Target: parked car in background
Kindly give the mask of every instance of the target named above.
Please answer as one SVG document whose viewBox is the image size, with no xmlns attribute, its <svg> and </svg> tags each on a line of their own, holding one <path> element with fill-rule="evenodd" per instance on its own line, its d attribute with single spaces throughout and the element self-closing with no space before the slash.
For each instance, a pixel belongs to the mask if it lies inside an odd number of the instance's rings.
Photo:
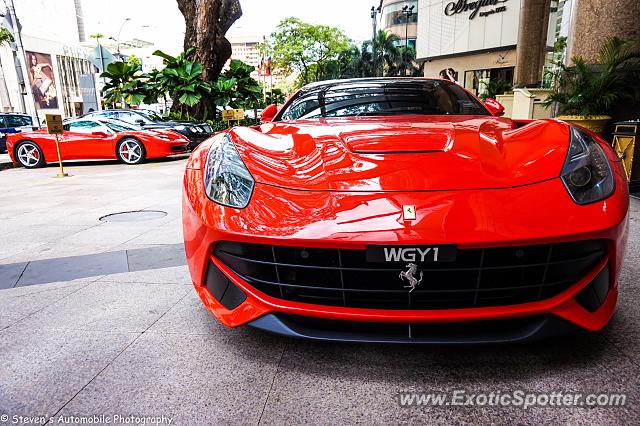
<svg viewBox="0 0 640 426">
<path fill-rule="evenodd" d="M 147 129 L 170 129 L 178 132 L 190 140 L 189 149 L 193 149 L 212 134 L 212 130 L 211 126 L 205 123 L 198 123 L 178 121 L 171 120 L 163 117 L 154 111 L 141 109 L 134 110 L 130 109 L 112 109 L 108 110 L 96 111 L 83 115 L 82 118 L 102 118 L 117 119 Z"/>
<path fill-rule="evenodd" d="M 33 125 L 33 120 L 29 115 L 22 113 L 0 113 L 0 153 L 6 152 L 6 136 L 9 134 L 17 133 L 25 131 L 31 131 L 37 129 Z"/>
<path fill-rule="evenodd" d="M 61 157 L 63 161 L 72 160 L 117 159 L 126 164 L 139 164 L 150 158 L 163 157 L 188 152 L 189 140 L 182 135 L 170 129 L 143 129 L 121 121 L 102 118 L 83 118 L 64 123 L 64 134 L 59 136 Z M 12 160 L 27 168 L 43 167 L 47 163 L 58 161 L 54 135 L 48 134 L 46 129 L 9 135 L 7 142 L 7 149 Z"/>
</svg>

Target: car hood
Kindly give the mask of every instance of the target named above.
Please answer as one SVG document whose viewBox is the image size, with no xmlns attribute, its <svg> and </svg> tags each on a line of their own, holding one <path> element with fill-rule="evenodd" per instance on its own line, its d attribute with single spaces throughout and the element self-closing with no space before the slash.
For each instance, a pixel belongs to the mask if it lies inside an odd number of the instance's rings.
<svg viewBox="0 0 640 426">
<path fill-rule="evenodd" d="M 507 188 L 532 184 L 557 177 L 561 171 L 568 149 L 569 127 L 564 123 L 553 120 L 540 120 L 517 129 L 511 119 L 481 116 L 403 116 L 399 117 L 360 117 L 267 123 L 255 128 L 234 128 L 229 133 L 242 159 L 257 182 L 293 189 L 335 191 L 421 191 Z"/>
</svg>

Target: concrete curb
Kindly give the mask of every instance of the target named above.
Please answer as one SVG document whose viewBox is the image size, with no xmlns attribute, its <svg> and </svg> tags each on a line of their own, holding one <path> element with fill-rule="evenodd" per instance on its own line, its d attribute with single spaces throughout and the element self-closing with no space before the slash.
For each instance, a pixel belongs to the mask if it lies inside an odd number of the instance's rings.
<svg viewBox="0 0 640 426">
<path fill-rule="evenodd" d="M 11 162 L 0 162 L 0 170 L 2 170 L 14 168 L 14 164 Z"/>
</svg>

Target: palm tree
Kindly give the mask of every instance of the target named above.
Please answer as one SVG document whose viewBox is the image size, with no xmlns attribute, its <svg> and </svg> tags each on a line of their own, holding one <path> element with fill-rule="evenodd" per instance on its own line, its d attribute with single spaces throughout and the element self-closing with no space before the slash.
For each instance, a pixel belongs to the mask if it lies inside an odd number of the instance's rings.
<svg viewBox="0 0 640 426">
<path fill-rule="evenodd" d="M 417 64 L 416 59 L 416 52 L 414 48 L 410 46 L 407 47 L 403 46 L 398 48 L 399 54 L 395 62 L 389 65 L 388 64 L 387 76 L 422 76 L 423 74 L 422 67 Z"/>
<path fill-rule="evenodd" d="M 340 78 L 348 78 L 369 77 L 373 76 L 373 67 L 371 47 L 371 42 L 368 41 L 363 44 L 361 49 L 354 45 L 350 46 L 346 51 L 342 52 L 338 60 L 340 67 Z"/>
<path fill-rule="evenodd" d="M 373 58 L 375 60 L 375 64 L 374 76 L 384 76 L 386 71 L 395 66 L 401 58 L 401 52 L 398 46 L 402 40 L 396 35 L 384 30 L 379 30 L 372 41 L 373 53 L 374 51 Z"/>
<path fill-rule="evenodd" d="M 573 65 L 568 66 L 561 62 L 557 62 L 558 70 L 553 73 L 553 82 L 552 93 L 544 103 L 549 106 L 556 102 L 560 107 L 561 113 L 565 114 L 586 116 L 607 115 L 618 105 L 627 101 L 630 105 L 640 101 L 640 50 L 634 42 L 613 37 L 606 40 L 600 50 L 598 61 L 595 66 L 591 66 L 581 57 L 572 57 Z"/>
<path fill-rule="evenodd" d="M 4 75 L 3 65 L 0 61 L 0 102 L 3 108 L 7 107 L 11 110 L 11 103 Z M 8 29 L 3 27 L 4 28 L 0 28 L 0 46 L 8 45 L 14 42 L 14 38 L 12 34 Z"/>
</svg>

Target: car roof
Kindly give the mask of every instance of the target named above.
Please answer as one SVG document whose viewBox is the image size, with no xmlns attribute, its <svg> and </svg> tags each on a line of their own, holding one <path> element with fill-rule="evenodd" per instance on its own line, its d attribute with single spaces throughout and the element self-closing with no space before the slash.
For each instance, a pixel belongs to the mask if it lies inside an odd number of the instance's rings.
<svg viewBox="0 0 640 426">
<path fill-rule="evenodd" d="M 389 83 L 402 81 L 411 82 L 440 81 L 450 82 L 447 80 L 436 78 L 414 77 L 366 77 L 362 78 L 338 79 L 318 81 L 310 83 L 304 86 L 299 90 L 303 91 L 313 89 L 320 87 L 328 87 L 340 84 L 363 83 Z"/>
<path fill-rule="evenodd" d="M 30 117 L 30 115 L 26 113 L 20 112 L 0 112 L 0 115 L 17 115 Z"/>
<path fill-rule="evenodd" d="M 104 109 L 106 110 L 93 111 L 82 115 L 81 117 L 84 117 L 92 115 L 100 115 L 101 113 L 112 112 L 129 112 L 138 113 L 139 115 L 140 111 L 139 110 L 129 109 Z"/>
</svg>

